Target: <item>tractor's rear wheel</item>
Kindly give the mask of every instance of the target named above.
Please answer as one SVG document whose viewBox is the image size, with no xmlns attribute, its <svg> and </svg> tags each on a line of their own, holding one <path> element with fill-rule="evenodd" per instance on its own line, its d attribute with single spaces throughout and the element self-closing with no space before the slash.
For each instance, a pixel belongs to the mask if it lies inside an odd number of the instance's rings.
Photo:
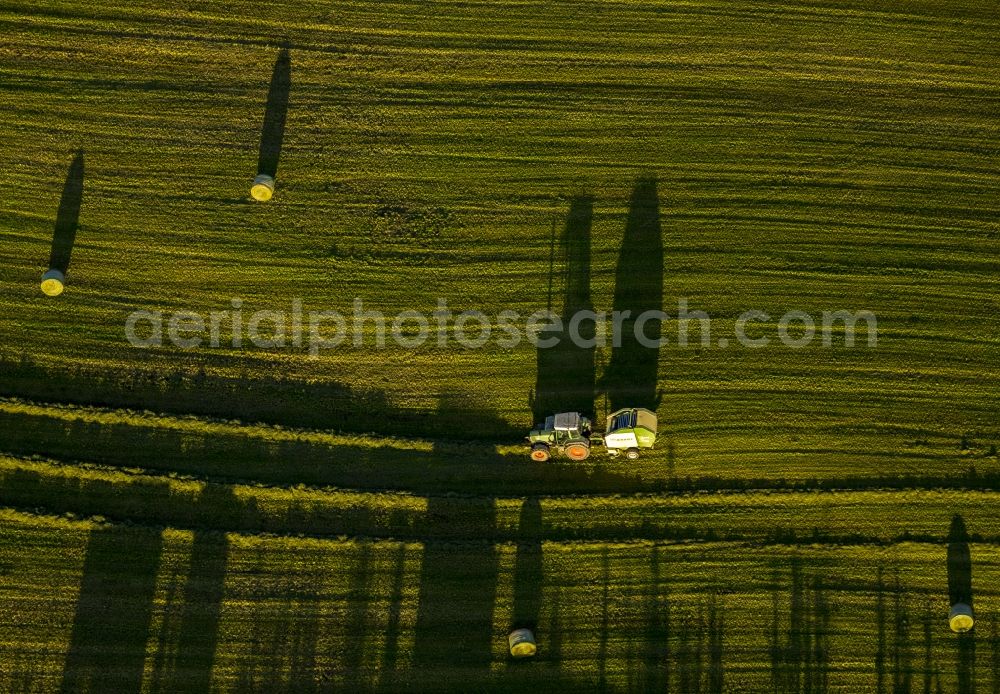
<svg viewBox="0 0 1000 694">
<path fill-rule="evenodd" d="M 573 443 L 575 444 L 570 444 L 565 447 L 565 453 L 571 460 L 580 461 L 584 460 L 589 457 L 590 451 L 589 447 L 581 443 Z"/>
<path fill-rule="evenodd" d="M 551 456 L 549 445 L 539 442 L 532 445 L 530 456 L 533 461 L 540 462 L 545 462 L 549 460 Z"/>
<path fill-rule="evenodd" d="M 637 460 L 640 456 L 640 452 L 638 448 L 632 448 L 626 449 L 626 455 L 627 459 L 632 460 Z"/>
</svg>

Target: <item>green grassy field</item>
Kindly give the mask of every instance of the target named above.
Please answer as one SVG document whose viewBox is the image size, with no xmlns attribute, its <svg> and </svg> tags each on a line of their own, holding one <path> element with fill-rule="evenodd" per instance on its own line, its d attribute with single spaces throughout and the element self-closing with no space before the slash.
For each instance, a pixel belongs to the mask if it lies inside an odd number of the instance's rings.
<svg viewBox="0 0 1000 694">
<path fill-rule="evenodd" d="M 904 542 L 890 546 L 761 546 L 750 552 L 740 543 L 677 544 L 594 542 L 483 543 L 456 541 L 442 547 L 395 541 L 283 538 L 88 523 L 5 512 L 2 533 L 6 607 L 4 611 L 5 690 L 26 683 L 43 690 L 84 683 L 100 691 L 172 691 L 211 686 L 220 690 L 315 691 L 350 687 L 378 691 L 458 689 L 468 691 L 508 687 L 698 691 L 824 691 L 972 691 L 978 681 L 983 692 L 997 679 L 1000 642 L 993 617 L 982 618 L 973 647 L 939 627 L 949 602 L 939 587 L 948 582 L 939 546 Z M 508 623 L 532 608 L 546 640 L 532 664 L 506 662 L 502 646 Z M 983 602 L 997 600 L 997 549 L 977 545 L 974 591 Z"/>
<path fill-rule="evenodd" d="M 555 691 L 1000 692 L 998 609 L 1000 446 L 1000 202 L 1000 14 L 986 1 L 879 0 L 462 2 L 128 3 L 57 1 L 0 5 L 0 92 L 5 136 L 0 233 L 0 691 Z M 663 310 L 674 316 L 680 299 L 713 317 L 710 343 L 679 346 L 671 323 L 666 347 L 537 350 L 530 344 L 463 349 L 450 332 L 444 345 L 375 348 L 375 332 L 311 359 L 306 349 L 132 347 L 124 334 L 130 312 L 260 310 L 350 310 L 356 297 L 370 310 L 432 312 L 441 298 L 455 311 Z M 596 455 L 582 463 L 531 464 L 520 441 L 540 414 L 570 407 L 602 418 L 623 403 L 656 407 L 662 432 L 656 449 L 632 463 Z M 872 311 L 878 318 L 878 346 L 812 343 L 798 350 L 779 344 L 777 318 L 788 311 Z M 65 294 L 53 299 L 39 292 L 70 166 L 82 150 L 83 191 Z M 263 205 L 248 199 L 266 115 L 283 98 L 268 86 L 283 46 L 291 69 L 275 199 Z M 961 583 L 974 594 L 978 628 L 962 639 L 949 632 L 946 614 Z M 509 662 L 504 647 L 509 627 L 534 624 L 540 651 L 534 662 Z M 735 344 L 735 320 L 748 309 L 771 315 L 753 329 L 772 343 L 757 350 Z M 960 546 L 972 553 L 971 579 L 953 556 Z M 962 516 L 971 538 L 955 535 L 952 517 Z"/>
</svg>

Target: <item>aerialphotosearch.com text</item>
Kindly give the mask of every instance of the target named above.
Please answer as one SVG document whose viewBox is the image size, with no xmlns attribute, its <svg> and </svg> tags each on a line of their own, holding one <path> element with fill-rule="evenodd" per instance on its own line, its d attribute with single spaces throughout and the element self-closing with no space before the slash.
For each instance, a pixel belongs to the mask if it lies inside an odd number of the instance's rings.
<svg viewBox="0 0 1000 694">
<path fill-rule="evenodd" d="M 478 310 L 452 311 L 446 299 L 438 299 L 436 309 L 428 314 L 409 309 L 392 316 L 365 307 L 363 300 L 356 297 L 349 312 L 305 310 L 301 299 L 292 300 L 290 310 L 246 310 L 242 300 L 235 297 L 227 310 L 202 313 L 191 311 L 162 312 L 141 310 L 130 313 L 125 324 L 125 336 L 132 346 L 145 349 L 171 345 L 179 349 L 218 348 L 277 350 L 286 349 L 305 351 L 313 357 L 338 348 L 384 348 L 390 344 L 413 349 L 430 344 L 440 348 L 480 349 L 491 343 L 507 350 L 517 347 L 524 339 L 541 350 L 569 342 L 579 348 L 619 347 L 628 342 L 652 349 L 665 346 L 740 347 L 755 349 L 778 343 L 794 350 L 818 343 L 824 347 L 865 345 L 868 349 L 877 346 L 877 318 L 871 311 L 832 310 L 816 315 L 794 309 L 775 317 L 757 309 L 740 313 L 725 336 L 712 336 L 713 319 L 703 311 L 690 309 L 688 299 L 680 299 L 674 316 L 658 309 L 640 312 L 583 310 L 561 316 L 544 309 L 525 316 L 514 310 L 504 310 L 491 317 Z M 861 331 L 864 340 L 856 339 Z"/>
</svg>

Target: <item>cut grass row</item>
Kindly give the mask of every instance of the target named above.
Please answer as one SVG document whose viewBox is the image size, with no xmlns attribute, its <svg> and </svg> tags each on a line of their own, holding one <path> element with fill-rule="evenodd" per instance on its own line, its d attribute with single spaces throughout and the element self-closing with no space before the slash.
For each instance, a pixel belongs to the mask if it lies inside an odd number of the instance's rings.
<svg viewBox="0 0 1000 694">
<path fill-rule="evenodd" d="M 734 466 L 725 456 L 696 465 L 677 452 L 669 436 L 659 440 L 657 450 L 634 463 L 618 459 L 610 461 L 598 448 L 585 464 L 556 460 L 542 466 L 528 460 L 525 446 L 336 434 L 305 429 L 122 410 L 35 403 L 0 398 L 0 451 L 25 455 L 37 454 L 114 466 L 134 466 L 225 481 L 261 482 L 274 485 L 302 484 L 366 489 L 390 489 L 440 495 L 446 492 L 483 496 L 510 496 L 758 488 L 995 488 L 1000 462 L 980 446 L 962 452 L 957 442 L 919 441 L 906 455 L 878 457 L 879 467 L 861 467 L 854 460 L 844 464 L 812 463 L 829 452 L 813 450 L 799 442 L 798 465 L 791 464 L 787 451 L 773 453 L 784 465 L 756 466 L 751 461 L 768 456 L 765 450 L 755 451 L 748 461 Z"/>
<path fill-rule="evenodd" d="M 0 562 L 4 575 L 0 621 L 0 685 L 10 691 L 28 682 L 44 691 L 84 683 L 110 690 L 177 690 L 207 686 L 219 691 L 284 691 L 356 689 L 395 693 L 433 685 L 440 691 L 644 689 L 754 691 L 809 688 L 813 691 L 874 691 L 902 686 L 947 691 L 987 691 L 1000 681 L 1000 639 L 997 622 L 1000 551 L 996 545 L 973 544 L 973 583 L 980 624 L 969 641 L 959 641 L 947 628 L 946 554 L 942 546 L 906 543 L 889 547 L 766 547 L 749 553 L 743 544 L 569 543 L 425 546 L 415 543 L 265 538 L 132 527 L 59 519 L 0 510 Z M 541 651 L 533 663 L 513 664 L 506 660 L 504 639 L 510 624 L 527 613 L 534 618 Z"/>
<path fill-rule="evenodd" d="M 889 544 L 912 538 L 941 544 L 947 536 L 953 515 L 961 514 L 977 539 L 1000 543 L 1000 522 L 995 513 L 1000 493 L 955 490 L 913 491 L 692 493 L 664 495 L 495 498 L 362 493 L 346 490 L 230 485 L 151 474 L 138 469 L 121 470 L 0 456 L 0 503 L 7 506 L 88 517 L 96 516 L 145 525 L 240 532 L 329 537 L 354 536 L 429 541 L 460 541 L 675 540 L 720 540 L 765 543 L 822 543 Z"/>
</svg>

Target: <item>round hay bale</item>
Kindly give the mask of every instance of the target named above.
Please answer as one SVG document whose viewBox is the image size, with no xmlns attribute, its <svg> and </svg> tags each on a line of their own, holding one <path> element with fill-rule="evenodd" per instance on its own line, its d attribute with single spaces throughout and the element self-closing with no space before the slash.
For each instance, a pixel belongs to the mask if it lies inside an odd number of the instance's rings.
<svg viewBox="0 0 1000 694">
<path fill-rule="evenodd" d="M 60 295 L 64 290 L 64 285 L 65 279 L 64 274 L 60 271 L 55 269 L 51 269 L 43 274 L 41 284 L 41 289 L 44 294 L 54 297 Z"/>
<path fill-rule="evenodd" d="M 266 174 L 258 174 L 255 179 L 250 191 L 251 195 L 255 200 L 263 202 L 270 200 L 273 195 L 275 184 L 274 178 Z"/>
<path fill-rule="evenodd" d="M 974 614 L 971 606 L 965 603 L 956 603 L 951 608 L 949 616 L 949 623 L 952 630 L 957 633 L 965 633 L 971 630 L 974 625 Z"/>
<path fill-rule="evenodd" d="M 508 643 L 511 656 L 520 659 L 534 656 L 537 652 L 537 648 L 534 635 L 530 629 L 524 628 L 512 630 L 508 637 Z"/>
</svg>

